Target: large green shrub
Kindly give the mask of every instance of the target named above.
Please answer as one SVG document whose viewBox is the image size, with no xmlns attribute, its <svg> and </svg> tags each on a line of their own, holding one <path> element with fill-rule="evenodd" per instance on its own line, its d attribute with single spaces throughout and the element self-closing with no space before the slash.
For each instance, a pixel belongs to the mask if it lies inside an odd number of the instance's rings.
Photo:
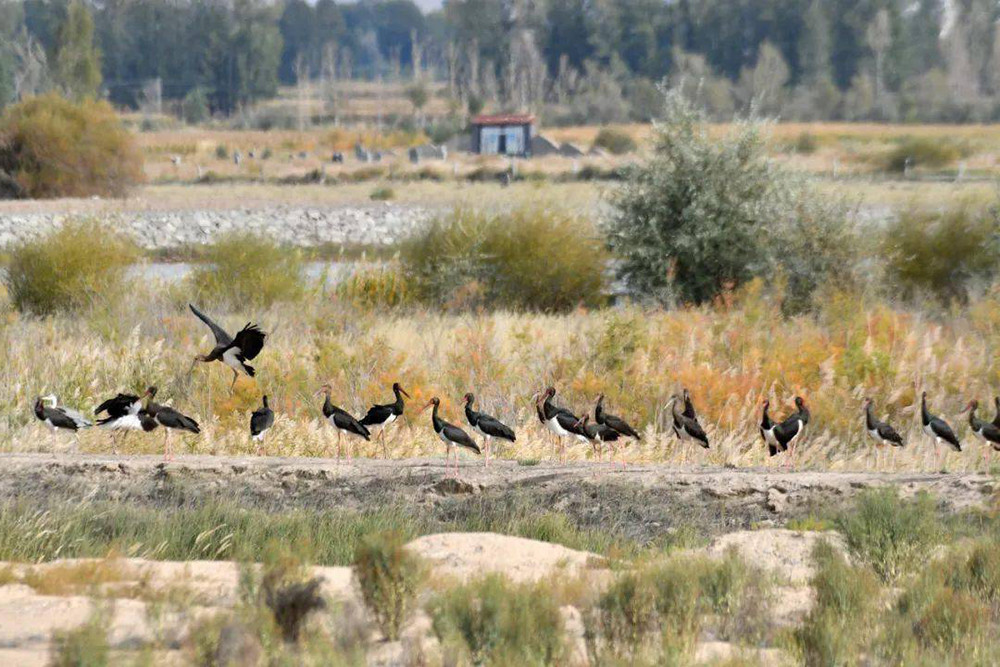
<svg viewBox="0 0 1000 667">
<path fill-rule="evenodd" d="M 881 246 L 889 287 L 906 298 L 912 298 L 921 294 L 931 295 L 944 302 L 967 300 L 969 286 L 977 280 L 985 282 L 996 276 L 1000 258 L 1000 216 L 995 209 L 985 209 L 966 204 L 943 211 L 910 209 L 901 213 L 888 227 L 884 233 Z"/>
<path fill-rule="evenodd" d="M 899 172 L 904 172 L 908 165 L 912 167 L 939 168 L 947 166 L 967 153 L 967 148 L 947 138 L 915 137 L 904 137 L 889 153 L 885 159 L 885 166 L 888 171 Z"/>
<path fill-rule="evenodd" d="M 605 127 L 600 130 L 594 140 L 593 146 L 597 148 L 601 148 L 615 155 L 622 155 L 637 150 L 637 144 L 631 135 L 621 130 Z"/>
<path fill-rule="evenodd" d="M 705 119 L 678 91 L 668 92 L 663 123 L 657 124 L 652 158 L 629 173 L 625 185 L 610 198 L 613 208 L 607 227 L 609 246 L 619 259 L 618 271 L 635 296 L 667 303 L 680 301 L 702 303 L 757 276 L 769 277 L 778 271 L 788 282 L 786 309 L 799 310 L 808 305 L 813 288 L 836 272 L 843 276 L 851 252 L 843 208 L 822 200 L 800 180 L 779 167 L 769 157 L 759 123 L 738 122 L 724 138 L 710 137 Z"/>
<path fill-rule="evenodd" d="M 933 501 L 926 495 L 922 495 L 911 501 L 904 501 L 899 498 L 895 489 L 878 489 L 863 494 L 854 510 L 842 514 L 837 521 L 839 530 L 843 533 L 852 554 L 857 560 L 870 566 L 880 578 L 887 582 L 892 582 L 902 574 L 926 559 L 928 552 L 940 537 L 942 529 L 936 513 Z"/>
<path fill-rule="evenodd" d="M 195 297 L 202 302 L 224 303 L 235 308 L 262 308 L 281 301 L 294 301 L 301 297 L 305 291 L 304 263 L 301 252 L 297 249 L 281 245 L 267 237 L 238 232 L 222 236 L 205 248 L 202 259 L 189 277 Z"/>
<path fill-rule="evenodd" d="M 419 297 L 439 304 L 465 307 L 482 306 L 548 311 L 565 311 L 580 305 L 595 305 L 601 302 L 606 256 L 591 227 L 583 221 L 563 211 L 531 207 L 493 214 L 461 209 L 432 222 L 403 245 L 401 256 L 402 265 Z"/>
<path fill-rule="evenodd" d="M 404 548 L 402 536 L 393 533 L 367 535 L 358 544 L 355 551 L 354 569 L 365 604 L 387 639 L 396 640 L 414 605 L 425 571 L 422 560 Z"/>
<path fill-rule="evenodd" d="M 430 607 L 435 632 L 441 639 L 455 641 L 470 655 L 473 664 L 510 665 L 538 665 L 559 664 L 566 651 L 566 645 L 562 619 L 557 602 L 542 584 L 517 584 L 496 573 L 446 591 L 433 600 Z"/>
<path fill-rule="evenodd" d="M 121 295 L 125 286 L 125 272 L 139 257 L 139 251 L 132 242 L 109 227 L 92 221 L 70 221 L 52 232 L 12 248 L 5 282 L 10 299 L 17 310 L 38 315 L 47 315 L 60 311 L 73 311 L 98 303 L 106 303 Z"/>
<path fill-rule="evenodd" d="M 91 196 L 121 196 L 142 179 L 142 161 L 140 153 L 132 137 L 122 125 L 110 105 L 103 101 L 87 100 L 75 103 L 53 94 L 28 99 L 9 108 L 0 120 L 0 170 L 8 173 L 17 181 L 29 197 Z"/>
</svg>

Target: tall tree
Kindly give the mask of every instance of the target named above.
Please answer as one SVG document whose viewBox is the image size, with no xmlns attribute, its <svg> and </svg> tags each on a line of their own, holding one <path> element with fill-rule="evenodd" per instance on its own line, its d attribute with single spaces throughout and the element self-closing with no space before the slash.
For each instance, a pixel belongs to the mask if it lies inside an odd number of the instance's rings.
<svg viewBox="0 0 1000 667">
<path fill-rule="evenodd" d="M 81 0 L 75 0 L 68 7 L 66 19 L 59 30 L 55 72 L 57 82 L 66 95 L 74 99 L 95 98 L 98 94 L 102 79 L 100 60 L 100 51 L 94 43 L 94 21 L 89 9 Z"/>
<path fill-rule="evenodd" d="M 830 23 L 823 0 L 812 0 L 803 20 L 803 29 L 800 37 L 799 48 L 800 79 L 803 83 L 814 85 L 829 78 L 831 74 L 830 57 L 831 44 Z"/>
</svg>

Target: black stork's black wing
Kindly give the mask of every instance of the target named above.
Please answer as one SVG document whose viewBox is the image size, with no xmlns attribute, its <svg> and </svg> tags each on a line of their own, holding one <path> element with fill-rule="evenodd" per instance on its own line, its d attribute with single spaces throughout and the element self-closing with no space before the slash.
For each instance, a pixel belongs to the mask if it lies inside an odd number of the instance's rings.
<svg viewBox="0 0 1000 667">
<path fill-rule="evenodd" d="M 558 407 L 554 416 L 560 426 L 566 431 L 570 433 L 586 436 L 586 434 L 578 424 L 580 420 L 569 411 Z"/>
<path fill-rule="evenodd" d="M 703 447 L 708 448 L 709 446 L 707 435 L 697 419 L 693 418 L 689 418 L 682 414 L 675 421 L 678 428 L 682 429 L 686 432 L 688 436 L 698 441 Z"/>
<path fill-rule="evenodd" d="M 789 443 L 798 435 L 804 427 L 804 423 L 799 415 L 796 413 L 774 427 L 773 432 L 776 440 L 781 445 L 783 449 L 787 449 Z"/>
<path fill-rule="evenodd" d="M 44 410 L 44 417 L 50 421 L 52 425 L 58 428 L 77 430 L 87 423 L 82 424 L 59 408 L 50 408 L 46 407 Z"/>
<path fill-rule="evenodd" d="M 162 406 L 155 414 L 156 421 L 163 426 L 169 428 L 188 431 L 194 433 L 200 433 L 200 428 L 197 422 L 191 418 L 170 407 Z"/>
<path fill-rule="evenodd" d="M 446 438 L 454 444 L 473 450 L 477 453 L 481 453 L 480 448 L 464 430 L 452 424 L 445 422 L 443 425 L 443 432 Z"/>
<path fill-rule="evenodd" d="M 242 356 L 245 360 L 252 360 L 259 354 L 263 347 L 265 341 L 266 335 L 257 325 L 249 323 L 238 332 L 232 344 L 235 347 L 239 348 Z"/>
<path fill-rule="evenodd" d="M 935 435 L 959 451 L 961 451 L 960 441 L 950 426 L 944 421 L 937 417 L 932 417 L 929 424 L 930 428 Z"/>
<path fill-rule="evenodd" d="M 193 304 L 189 304 L 190 310 L 204 323 L 211 329 L 216 340 L 217 345 L 224 346 L 228 346 L 233 342 L 233 338 L 221 327 L 210 318 L 199 310 Z M 248 359 L 253 357 L 247 357 Z"/>
<path fill-rule="evenodd" d="M 614 415 L 604 415 L 604 425 L 609 427 L 622 435 L 628 436 L 637 439 L 641 439 L 641 437 L 637 431 L 623 419 Z"/>
<path fill-rule="evenodd" d="M 477 427 L 484 433 L 489 436 L 507 440 L 512 442 L 516 441 L 516 436 L 514 431 L 509 427 L 491 416 L 480 413 L 478 416 Z"/>
<path fill-rule="evenodd" d="M 254 436 L 258 435 L 272 426 L 274 421 L 274 413 L 269 407 L 261 407 L 254 411 L 251 416 L 250 425 L 251 435 Z"/>
<path fill-rule="evenodd" d="M 335 425 L 338 429 L 352 433 L 362 437 L 366 440 L 370 440 L 370 433 L 369 429 L 355 418 L 344 410 L 335 407 L 331 417 Z"/>
<path fill-rule="evenodd" d="M 376 405 L 370 408 L 364 417 L 360 420 L 360 424 L 367 426 L 380 425 L 386 422 L 392 413 L 393 405 Z"/>
<path fill-rule="evenodd" d="M 135 395 L 120 393 L 114 397 L 106 400 L 99 405 L 95 410 L 95 414 L 99 414 L 102 412 L 107 412 L 108 416 L 112 418 L 122 417 L 130 413 L 135 403 L 139 401 L 139 397 Z"/>
<path fill-rule="evenodd" d="M 884 422 L 879 422 L 876 426 L 876 430 L 881 438 L 895 445 L 902 446 L 904 443 L 902 436 L 890 425 Z"/>
</svg>

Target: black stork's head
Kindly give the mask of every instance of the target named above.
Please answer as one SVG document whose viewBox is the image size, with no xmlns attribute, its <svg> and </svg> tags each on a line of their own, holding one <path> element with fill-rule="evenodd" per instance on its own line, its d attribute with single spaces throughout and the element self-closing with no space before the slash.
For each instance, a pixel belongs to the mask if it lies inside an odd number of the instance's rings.
<svg viewBox="0 0 1000 667">
<path fill-rule="evenodd" d="M 269 407 L 268 402 L 268 396 L 263 394 L 262 399 L 262 405 L 265 409 Z"/>
<path fill-rule="evenodd" d="M 575 424 L 575 427 L 582 430 L 585 429 L 588 424 L 590 419 L 589 414 L 585 414 L 582 418 L 579 418 Z"/>
<path fill-rule="evenodd" d="M 158 388 L 155 386 L 149 386 L 146 390 L 144 395 L 150 398 L 154 398 L 158 392 Z"/>
<path fill-rule="evenodd" d="M 979 407 L 979 403 L 977 399 L 973 399 L 969 401 L 969 402 L 961 412 L 970 412 L 970 414 L 974 414 Z"/>
<path fill-rule="evenodd" d="M 474 401 L 475 401 L 475 397 L 473 393 L 472 392 L 468 392 L 463 396 L 463 401 L 471 406 Z"/>
<path fill-rule="evenodd" d="M 873 404 L 873 400 L 869 397 L 866 397 L 863 402 L 862 409 L 865 411 L 867 411 L 869 407 Z"/>
<path fill-rule="evenodd" d="M 397 381 L 392 386 L 393 392 L 398 396 L 400 393 L 408 398 L 412 398 L 401 386 Z"/>
<path fill-rule="evenodd" d="M 33 406 L 33 410 L 35 414 L 39 419 L 43 419 L 44 411 L 43 397 L 37 396 Z"/>
<path fill-rule="evenodd" d="M 316 397 L 323 395 L 329 397 L 332 391 L 332 386 L 328 383 L 324 383 L 315 393 Z M 265 406 L 266 404 L 266 396 L 265 398 Z"/>
<path fill-rule="evenodd" d="M 545 391 L 543 395 L 543 400 L 547 400 L 553 398 L 556 394 L 556 389 L 550 385 Z"/>
<path fill-rule="evenodd" d="M 769 409 L 770 405 L 770 403 L 769 399 L 765 399 L 762 403 L 762 408 L 765 410 Z"/>
<path fill-rule="evenodd" d="M 432 397 L 426 405 L 421 408 L 420 413 L 422 413 L 433 405 L 436 409 L 440 404 L 440 399 L 437 397 Z"/>
<path fill-rule="evenodd" d="M 599 394 L 597 398 L 596 403 L 598 406 L 602 405 L 605 398 L 605 396 L 603 393 Z"/>
<path fill-rule="evenodd" d="M 798 396 L 796 396 L 794 400 L 795 405 L 797 409 L 801 410 L 805 408 L 805 403 L 802 397 Z"/>
</svg>

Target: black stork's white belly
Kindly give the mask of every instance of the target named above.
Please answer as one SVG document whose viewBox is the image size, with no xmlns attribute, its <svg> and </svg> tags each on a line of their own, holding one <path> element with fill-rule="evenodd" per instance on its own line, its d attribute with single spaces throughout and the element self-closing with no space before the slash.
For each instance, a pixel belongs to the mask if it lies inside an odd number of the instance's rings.
<svg viewBox="0 0 1000 667">
<path fill-rule="evenodd" d="M 773 448 L 779 452 L 782 448 L 774 433 L 774 429 L 773 425 L 771 429 L 762 430 L 765 442 L 768 446 Z"/>
<path fill-rule="evenodd" d="M 137 413 L 138 409 L 136 413 L 132 413 L 101 423 L 100 426 L 110 430 L 143 430 L 142 423 Z"/>
<path fill-rule="evenodd" d="M 235 347 L 231 347 L 224 352 L 222 356 L 223 363 L 238 373 L 246 374 L 246 370 L 242 361 L 238 358 L 241 354 L 240 348 Z"/>
<path fill-rule="evenodd" d="M 573 435 L 576 435 L 563 428 L 558 419 L 558 415 L 557 415 L 545 421 L 545 423 L 548 429 L 558 437 L 565 437 Z"/>
</svg>

